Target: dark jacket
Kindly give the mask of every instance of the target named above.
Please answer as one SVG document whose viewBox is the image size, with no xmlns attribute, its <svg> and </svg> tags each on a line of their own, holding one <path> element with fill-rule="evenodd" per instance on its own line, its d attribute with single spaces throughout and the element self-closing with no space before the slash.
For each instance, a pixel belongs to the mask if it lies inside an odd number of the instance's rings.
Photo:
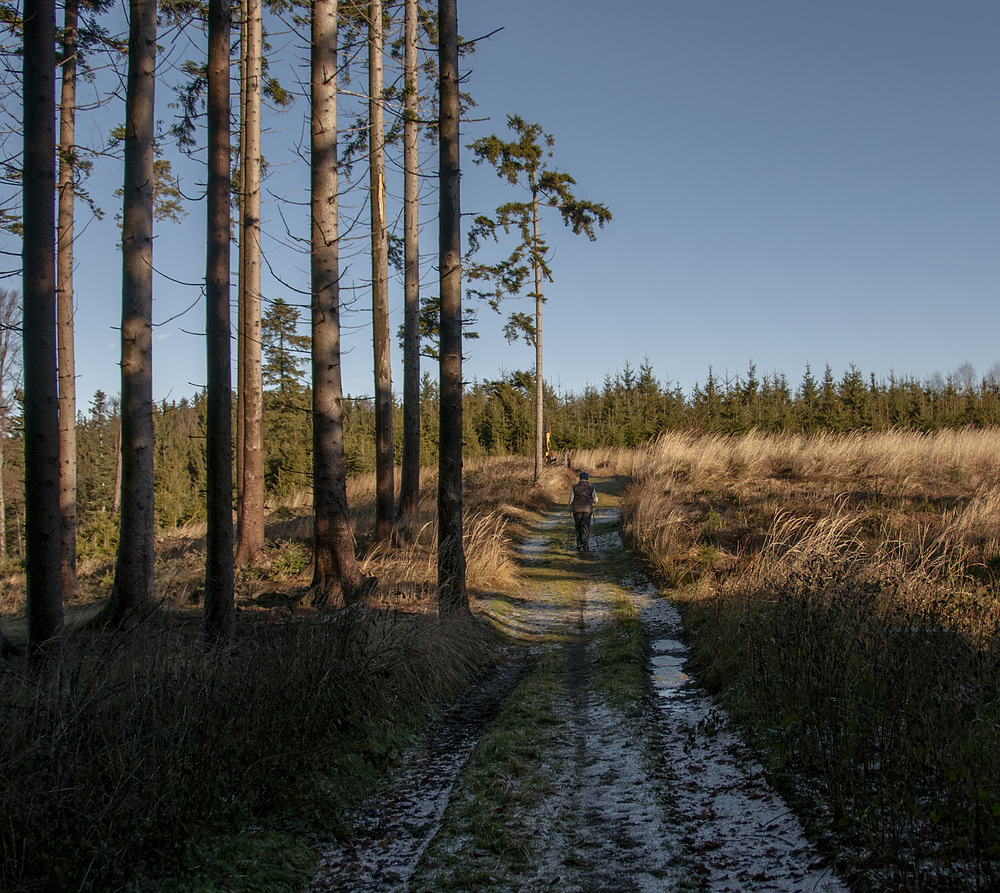
<svg viewBox="0 0 1000 893">
<path fill-rule="evenodd" d="M 594 504 L 597 502 L 597 498 L 594 487 L 586 480 L 579 480 L 572 488 L 570 505 L 573 512 L 592 512 Z"/>
</svg>

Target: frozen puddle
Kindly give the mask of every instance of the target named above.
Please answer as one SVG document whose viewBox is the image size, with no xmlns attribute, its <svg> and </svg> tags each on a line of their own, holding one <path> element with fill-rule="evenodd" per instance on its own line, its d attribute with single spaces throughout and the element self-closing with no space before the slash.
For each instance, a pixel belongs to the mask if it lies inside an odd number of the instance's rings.
<svg viewBox="0 0 1000 893">
<path fill-rule="evenodd" d="M 669 698 L 678 695 L 683 686 L 691 681 L 684 668 L 686 660 L 685 652 L 686 648 L 683 644 L 672 639 L 660 639 L 651 643 L 652 653 L 650 661 L 650 670 L 654 689 L 660 697 Z"/>
</svg>

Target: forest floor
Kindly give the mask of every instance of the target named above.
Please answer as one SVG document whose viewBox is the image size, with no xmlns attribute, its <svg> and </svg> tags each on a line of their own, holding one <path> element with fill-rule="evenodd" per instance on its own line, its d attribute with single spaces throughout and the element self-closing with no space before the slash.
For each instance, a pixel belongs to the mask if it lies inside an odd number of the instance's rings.
<svg viewBox="0 0 1000 893">
<path fill-rule="evenodd" d="M 390 783 L 355 814 L 351 839 L 326 847 L 310 891 L 690 891 L 838 891 L 847 890 L 806 838 L 798 818 L 768 783 L 760 766 L 686 667 L 684 633 L 678 612 L 627 557 L 620 539 L 616 496 L 611 482 L 595 481 L 602 497 L 588 554 L 576 551 L 569 513 L 555 507 L 521 549 L 523 579 L 520 591 L 489 603 L 489 612 L 512 636 L 506 660 L 431 730 L 424 744 L 410 754 Z"/>
</svg>

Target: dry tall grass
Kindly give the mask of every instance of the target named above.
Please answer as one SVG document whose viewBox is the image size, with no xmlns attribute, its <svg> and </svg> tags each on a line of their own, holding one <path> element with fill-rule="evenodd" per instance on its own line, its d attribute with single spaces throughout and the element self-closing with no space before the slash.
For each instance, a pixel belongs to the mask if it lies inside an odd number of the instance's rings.
<svg viewBox="0 0 1000 893">
<path fill-rule="evenodd" d="M 327 823 L 327 834 L 397 756 L 408 731 L 459 688 L 479 664 L 490 643 L 482 628 L 447 629 L 419 618 L 373 613 L 347 616 L 338 623 L 241 624 L 237 639 L 227 651 L 209 653 L 198 646 L 197 629 L 151 619 L 119 635 L 73 636 L 57 660 L 28 674 L 8 665 L 0 675 L 0 692 L 6 722 L 0 744 L 0 816 L 0 889 L 7 891 L 156 889 L 157 874 L 174 875 L 195 850 L 213 853 L 212 838 L 254 826 L 315 833 L 323 828 L 302 826 L 302 815 Z"/>
<path fill-rule="evenodd" d="M 412 731 L 428 721 L 494 653 L 498 638 L 487 623 L 436 623 L 433 594 L 436 580 L 434 475 L 427 473 L 418 514 L 402 527 L 399 547 L 371 546 L 374 488 L 369 480 L 351 482 L 357 541 L 365 549 L 364 570 L 380 579 L 366 609 L 324 619 L 301 606 L 309 580 L 311 526 L 306 496 L 274 507 L 268 529 L 273 538 L 265 564 L 239 573 L 237 632 L 229 649 L 207 653 L 200 642 L 197 597 L 204 571 L 204 528 L 169 531 L 158 544 L 157 585 L 164 604 L 153 616 L 124 631 L 77 630 L 67 635 L 62 652 L 48 664 L 30 670 L 17 662 L 0 664 L 0 708 L 5 720 L 0 749 L 0 890 L 158 889 L 155 875 L 176 873 L 185 862 L 202 863 L 218 835 L 277 840 L 278 852 L 254 861 L 280 861 L 311 834 L 331 835 L 350 807 L 398 757 Z M 472 597 L 512 585 L 514 543 L 536 511 L 548 507 L 548 487 L 563 488 L 555 472 L 540 489 L 532 486 L 530 459 L 509 459 L 469 464 L 464 485 L 468 582 Z M 16 593 L 0 602 L 13 612 L 24 608 Z M 305 855 L 303 885 L 311 865 Z M 259 889 L 250 878 L 241 889 Z"/>
<path fill-rule="evenodd" d="M 471 595 L 476 596 L 511 588 L 516 583 L 517 569 L 513 554 L 514 545 L 523 538 L 533 518 L 547 508 L 556 491 L 560 494 L 565 480 L 559 469 L 547 469 L 540 488 L 532 487 L 533 470 L 530 459 L 523 457 L 493 457 L 468 463 L 463 476 L 463 511 L 467 565 L 467 584 Z M 437 574 L 436 473 L 425 470 L 417 513 L 399 526 L 400 544 L 369 544 L 363 556 L 363 573 L 379 578 L 378 590 L 370 599 L 371 604 L 400 610 L 434 612 Z M 374 524 L 374 513 L 361 510 L 357 525 L 359 541 L 369 543 Z M 354 505 L 363 506 L 374 503 L 374 481 L 358 481 Z"/>
<path fill-rule="evenodd" d="M 701 437 L 688 434 L 668 435 L 637 456 L 622 458 L 635 480 L 622 505 L 627 536 L 666 582 L 687 618 L 702 675 L 761 746 L 776 774 L 812 804 L 817 825 L 836 835 L 854 856 L 846 869 L 861 889 L 994 889 L 1000 881 L 1000 533 L 1000 432 L 964 430 L 925 435 L 902 433 L 800 436 Z"/>
</svg>

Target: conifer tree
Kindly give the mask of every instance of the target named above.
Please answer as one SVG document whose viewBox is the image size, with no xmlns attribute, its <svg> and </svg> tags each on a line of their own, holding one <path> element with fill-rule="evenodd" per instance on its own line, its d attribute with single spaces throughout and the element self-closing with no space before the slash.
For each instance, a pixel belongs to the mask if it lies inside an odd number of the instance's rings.
<svg viewBox="0 0 1000 893">
<path fill-rule="evenodd" d="M 23 278 L 24 434 L 26 512 L 26 576 L 29 649 L 33 657 L 40 654 L 43 645 L 61 630 L 63 619 L 59 537 L 53 534 L 59 529 L 58 432 L 55 325 L 55 134 L 54 130 L 55 0 L 26 0 L 24 10 L 23 94 L 24 171 L 22 180 L 23 236 L 22 248 Z"/>
<path fill-rule="evenodd" d="M 811 365 L 807 363 L 797 397 L 799 405 L 800 424 L 803 430 L 810 434 L 816 427 L 816 415 L 818 399 L 818 387 L 811 370 Z"/>
<path fill-rule="evenodd" d="M 383 13 L 381 0 L 371 0 L 368 7 L 369 89 L 369 148 L 373 330 L 376 442 L 376 516 L 375 539 L 381 541 L 388 540 L 392 535 L 395 523 L 393 412 L 390 354 L 390 335 L 388 301 L 388 243 L 386 215 L 385 152 L 383 80 Z"/>
<path fill-rule="evenodd" d="M 840 431 L 839 421 L 840 409 L 833 373 L 830 365 L 826 363 L 818 401 L 819 417 L 822 427 L 828 431 Z"/>
<path fill-rule="evenodd" d="M 528 294 L 535 300 L 534 317 L 521 313 L 511 314 L 506 330 L 509 340 L 522 335 L 535 346 L 535 484 L 540 480 L 543 458 L 543 396 L 542 279 L 553 280 L 548 261 L 548 248 L 541 235 L 540 208 L 547 207 L 557 209 L 566 225 L 576 234 L 584 233 L 593 242 L 596 238 L 594 226 L 602 227 L 613 218 L 606 205 L 576 198 L 571 188 L 576 182 L 570 175 L 548 167 L 546 160 L 555 140 L 536 123 L 528 123 L 518 115 L 508 115 L 507 123 L 515 138 L 507 141 L 494 134 L 474 141 L 471 146 L 475 163 L 489 163 L 500 178 L 528 193 L 528 200 L 507 202 L 498 207 L 494 217 L 478 216 L 470 234 L 470 256 L 485 238 L 498 239 L 498 230 L 518 232 L 519 240 L 507 258 L 491 266 L 469 263 L 470 277 L 494 283 L 492 294 L 478 290 L 497 310 L 501 298 L 519 293 L 531 272 L 534 278 L 534 290 Z"/>
<path fill-rule="evenodd" d="M 261 187 L 260 177 L 261 149 L 262 10 L 261 0 L 243 0 L 243 20 L 241 28 L 241 75 L 240 205 L 239 356 L 238 470 L 239 478 L 237 564 L 252 564 L 264 548 L 264 471 L 262 350 L 261 343 L 261 273 L 260 226 Z"/>
<path fill-rule="evenodd" d="M 338 608 L 355 600 L 361 590 L 361 576 L 355 553 L 347 501 L 341 360 L 339 257 L 337 117 L 338 0 L 313 0 L 311 24 L 311 221 L 312 324 L 311 355 L 312 360 L 314 561 L 312 586 L 317 603 Z"/>
<path fill-rule="evenodd" d="M 109 40 L 86 20 L 80 29 L 81 0 L 65 0 L 63 28 L 61 34 L 61 94 L 59 106 L 59 120 L 57 250 L 57 331 L 60 467 L 61 560 L 64 599 L 72 598 L 78 590 L 76 562 L 77 517 L 76 371 L 75 362 L 75 296 L 73 280 L 77 179 L 90 168 L 90 163 L 82 160 L 76 142 L 75 128 L 78 78 L 81 69 L 85 78 L 92 73 L 83 61 L 83 50 L 96 43 L 109 44 Z M 100 11 L 107 6 L 107 0 L 84 0 L 82 6 L 85 11 Z M 84 191 L 83 196 L 97 217 L 102 216 Z"/>
<path fill-rule="evenodd" d="M 406 517 L 415 513 L 419 492 L 420 458 L 420 308 L 419 265 L 419 166 L 417 108 L 418 83 L 417 54 L 417 0 L 405 0 L 404 80 L 404 328 L 403 447 L 401 469 L 399 517 Z"/>
<path fill-rule="evenodd" d="M 153 462 L 152 331 L 154 100 L 156 45 L 156 0 L 130 0 L 129 70 L 126 101 L 125 148 L 122 231 L 123 275 L 121 428 L 122 490 L 119 544 L 109 615 L 116 620 L 133 611 L 150 608 L 155 603 L 153 573 L 155 524 Z"/>
<path fill-rule="evenodd" d="M 284 398 L 296 395 L 302 387 L 303 370 L 310 344 L 310 337 L 298 332 L 300 310 L 278 297 L 270 305 L 263 318 L 261 330 L 263 357 L 262 372 L 265 387 L 278 391 Z"/>
<path fill-rule="evenodd" d="M 79 0 L 65 0 L 62 39 L 62 80 L 59 119 L 58 221 L 57 266 L 57 336 L 59 411 L 61 551 L 63 598 L 72 598 L 77 592 L 76 553 L 77 498 L 76 439 L 76 403 L 74 337 L 73 245 L 74 241 L 74 206 L 76 162 L 75 127 Z"/>
<path fill-rule="evenodd" d="M 462 286 L 459 117 L 460 113 L 457 0 L 439 0 L 439 160 L 439 265 L 441 305 L 440 322 L 440 435 L 438 509 L 438 604 L 441 616 L 462 616 L 470 613 L 466 581 L 466 566 L 463 538 L 462 473 L 463 451 L 463 397 L 461 335 L 462 312 L 461 293 Z"/>
<path fill-rule="evenodd" d="M 212 643 L 224 642 L 231 635 L 234 613 L 234 594 L 231 445 L 230 300 L 230 125 L 229 48 L 231 9 L 228 0 L 209 0 L 207 87 L 208 114 L 207 247 L 206 267 L 207 423 L 206 433 L 207 483 L 206 489 L 207 543 L 204 607 L 204 627 L 207 640 Z"/>
<path fill-rule="evenodd" d="M 15 291 L 0 287 L 0 562 L 6 561 L 7 551 L 6 522 L 7 518 L 6 499 L 3 476 L 6 444 L 14 422 L 13 415 L 17 397 L 17 392 L 20 387 L 22 366 L 21 360 L 22 354 L 18 334 L 21 327 L 22 313 L 20 295 Z"/>
</svg>

